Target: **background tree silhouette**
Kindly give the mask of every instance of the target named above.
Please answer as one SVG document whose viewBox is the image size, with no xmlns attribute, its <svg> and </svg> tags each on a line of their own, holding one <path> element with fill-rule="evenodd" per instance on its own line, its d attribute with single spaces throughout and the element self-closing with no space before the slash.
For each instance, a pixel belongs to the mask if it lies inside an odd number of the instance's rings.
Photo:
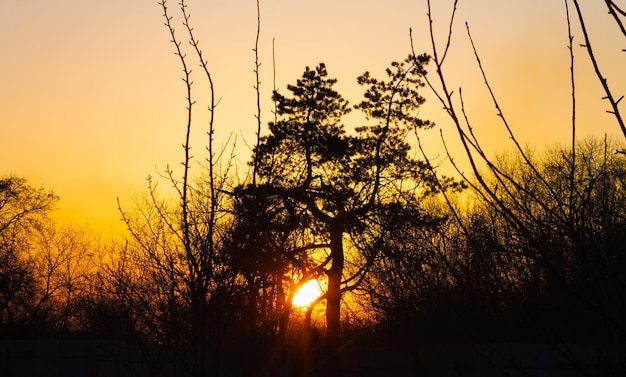
<svg viewBox="0 0 626 377">
<path fill-rule="evenodd" d="M 605 262 L 593 261 L 599 255 L 589 256 L 588 251 L 596 248 L 604 250 L 614 234 L 611 227 L 622 222 L 619 215 L 608 224 L 605 217 L 595 210 L 599 207 L 610 208 L 613 195 L 621 196 L 621 172 L 611 179 L 607 174 L 615 158 L 609 154 L 610 144 L 591 147 L 594 143 L 579 144 L 576 133 L 576 79 L 573 68 L 575 57 L 568 1 L 564 2 L 564 14 L 567 20 L 569 39 L 572 104 L 571 145 L 544 159 L 536 159 L 529 150 L 521 146 L 497 98 L 484 70 L 470 31 L 470 26 L 466 24 L 468 40 L 499 120 L 512 141 L 512 157 L 499 160 L 488 156 L 474 131 L 477 127 L 469 116 L 463 100 L 462 90 L 452 91 L 444 65 L 454 29 L 455 1 L 449 25 L 447 38 L 441 45 L 433 32 L 433 16 L 428 2 L 434 76 L 423 77 L 448 114 L 461 143 L 463 156 L 467 158 L 473 177 L 467 175 L 466 179 L 489 215 L 482 215 L 492 234 L 489 238 L 513 263 L 517 271 L 513 281 L 526 281 L 528 286 L 518 292 L 525 308 L 535 310 L 534 330 L 558 333 L 561 338 L 573 335 L 580 318 L 565 322 L 563 307 L 575 308 L 605 333 L 615 331 L 623 339 L 624 325 L 615 311 L 621 311 L 621 304 L 609 304 L 588 289 L 596 283 L 584 286 L 578 280 L 590 281 L 607 272 Z M 585 28 L 585 17 L 574 0 L 579 23 L 585 39 L 584 45 L 611 107 L 609 111 L 623 131 L 623 123 L 618 107 L 620 101 L 615 99 L 599 69 L 600 64 L 593 55 L 593 47 Z M 605 294 L 622 294 L 612 289 L 608 281 L 598 282 Z M 610 12 L 616 17 L 618 8 L 614 3 L 606 2 Z M 470 241 L 470 229 L 469 224 L 460 227 Z M 617 192 L 609 194 L 608 186 L 617 187 Z M 616 19 L 618 25 L 622 25 L 619 15 Z M 448 151 L 451 161 L 455 157 Z M 459 174 L 464 174 L 456 164 Z"/>
<path fill-rule="evenodd" d="M 32 235 L 38 225 L 46 219 L 48 213 L 59 199 L 53 192 L 30 186 L 25 179 L 15 176 L 8 176 L 0 179 L 0 324 L 3 328 L 13 325 L 27 323 L 32 319 L 41 301 L 41 297 L 38 290 L 37 270 L 32 257 L 33 245 Z"/>
</svg>

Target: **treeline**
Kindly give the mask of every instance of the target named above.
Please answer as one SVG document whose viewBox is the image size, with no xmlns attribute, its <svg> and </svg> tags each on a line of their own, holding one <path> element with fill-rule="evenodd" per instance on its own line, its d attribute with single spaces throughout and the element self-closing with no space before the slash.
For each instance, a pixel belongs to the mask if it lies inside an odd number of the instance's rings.
<svg viewBox="0 0 626 377">
<path fill-rule="evenodd" d="M 573 166 L 571 148 L 556 147 L 539 156 L 533 154 L 528 162 L 520 156 L 504 155 L 497 161 L 498 171 L 511 180 L 488 176 L 488 187 L 495 196 L 489 198 L 483 188 L 473 191 L 466 197 L 453 197 L 453 206 L 442 209 L 439 201 L 433 203 L 436 213 L 445 213 L 446 220 L 434 229 L 408 229 L 395 240 L 391 237 L 393 254 L 381 260 L 378 272 L 370 284 L 372 303 L 383 315 L 384 321 L 399 334 L 411 334 L 413 340 L 425 339 L 430 342 L 446 341 L 599 342 L 623 341 L 626 288 L 623 272 L 625 265 L 624 244 L 626 240 L 624 195 L 626 166 L 623 156 L 615 153 L 615 145 L 589 138 L 578 145 L 576 162 Z M 493 200 L 506 206 L 506 210 L 494 211 Z"/>
<path fill-rule="evenodd" d="M 511 213 L 495 212 L 480 192 L 470 189 L 444 194 L 434 191 L 422 199 L 418 211 L 405 218 L 399 208 L 384 238 L 373 239 L 378 250 L 365 277 L 346 300 L 352 310 L 344 312 L 345 343 L 358 328 L 376 328 L 399 345 L 411 347 L 440 342 L 562 342 L 614 343 L 624 341 L 626 243 L 626 160 L 609 141 L 588 139 L 578 145 L 579 158 L 573 167 L 569 150 L 558 146 L 532 158 L 532 166 L 516 155 L 500 156 L 498 167 L 516 180 L 511 185 L 492 177 L 490 184 L 498 199 L 507 205 Z M 287 334 L 289 317 L 297 318 L 297 311 L 289 306 L 291 296 L 304 276 L 324 278 L 322 271 L 312 272 L 321 263 L 304 260 L 303 250 L 314 235 L 304 219 L 297 223 L 267 211 L 267 203 L 251 203 L 252 209 L 264 207 L 262 227 L 242 231 L 252 213 L 242 213 L 242 198 L 224 194 L 222 217 L 213 231 L 214 250 L 208 249 L 202 236 L 208 232 L 201 216 L 208 213 L 203 179 L 197 180 L 189 211 L 194 214 L 191 232 L 197 259 L 190 257 L 173 227 L 180 214 L 175 202 L 159 201 L 153 192 L 127 220 L 134 235 L 124 243 L 100 244 L 84 229 L 60 229 L 44 216 L 57 199 L 52 193 L 30 187 L 25 180 L 10 175 L 1 181 L 0 313 L 2 337 L 81 336 L 114 338 L 171 346 L 184 363 L 192 365 L 203 359 L 213 369 L 218 358 L 225 362 L 256 357 L 255 370 L 273 360 L 274 352 L 288 346 L 301 348 L 302 322 L 295 323 Z M 196 349 L 198 360 L 190 360 L 189 349 Z M 323 340 L 326 333 L 318 318 L 317 326 Z M 257 234 L 252 244 L 239 238 Z M 346 249 L 346 260 L 352 260 L 354 251 Z M 521 223 L 512 227 L 511 216 Z"/>
</svg>

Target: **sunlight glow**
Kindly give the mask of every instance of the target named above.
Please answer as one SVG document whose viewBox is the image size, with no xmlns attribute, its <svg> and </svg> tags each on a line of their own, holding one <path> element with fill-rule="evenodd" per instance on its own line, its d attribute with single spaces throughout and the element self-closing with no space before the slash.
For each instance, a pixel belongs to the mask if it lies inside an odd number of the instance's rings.
<svg viewBox="0 0 626 377">
<path fill-rule="evenodd" d="M 310 280 L 303 285 L 296 293 L 293 298 L 292 301 L 293 306 L 297 308 L 307 308 L 313 301 L 319 297 L 322 293 L 319 282 L 316 280 Z"/>
</svg>

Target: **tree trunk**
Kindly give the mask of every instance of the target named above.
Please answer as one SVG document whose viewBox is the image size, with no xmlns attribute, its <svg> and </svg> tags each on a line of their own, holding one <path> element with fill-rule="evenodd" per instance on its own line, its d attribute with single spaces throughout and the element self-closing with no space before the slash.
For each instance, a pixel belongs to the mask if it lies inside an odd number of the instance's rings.
<svg viewBox="0 0 626 377">
<path fill-rule="evenodd" d="M 193 293 L 192 302 L 191 334 L 192 360 L 192 376 L 202 376 L 206 375 L 207 371 L 208 344 L 207 341 L 207 314 L 206 301 L 204 300 L 203 293 L 195 292 Z"/>
<path fill-rule="evenodd" d="M 332 224 L 330 231 L 330 248 L 332 263 L 331 267 L 327 272 L 328 280 L 327 303 L 326 313 L 327 327 L 327 343 L 331 358 L 330 371 L 336 373 L 339 366 L 339 361 L 336 354 L 340 347 L 340 325 L 341 291 L 341 284 L 344 261 L 344 254 L 342 242 L 343 228 L 341 225 Z"/>
</svg>

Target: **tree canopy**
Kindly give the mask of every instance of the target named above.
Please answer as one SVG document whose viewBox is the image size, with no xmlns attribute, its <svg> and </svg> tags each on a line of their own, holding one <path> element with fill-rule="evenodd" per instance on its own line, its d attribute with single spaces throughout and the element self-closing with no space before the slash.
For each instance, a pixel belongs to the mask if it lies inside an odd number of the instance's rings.
<svg viewBox="0 0 626 377">
<path fill-rule="evenodd" d="M 254 150 L 252 165 L 257 169 L 258 184 L 241 187 L 238 194 L 255 197 L 256 213 L 280 213 L 283 222 L 299 224 L 294 231 L 306 234 L 292 249 L 282 251 L 305 263 L 304 271 L 324 272 L 328 281 L 328 289 L 321 299 L 327 300 L 326 313 L 329 342 L 338 348 L 340 328 L 340 304 L 342 294 L 357 287 L 381 253 L 380 240 L 385 238 L 390 226 L 389 215 L 392 211 L 419 211 L 419 198 L 436 190 L 426 163 L 414 157 L 406 137 L 411 130 L 431 128 L 432 124 L 418 117 L 418 110 L 424 100 L 417 91 L 424 85 L 420 78 L 430 57 L 424 55 L 391 64 L 384 79 L 376 79 L 368 71 L 358 77 L 357 82 L 364 87 L 364 100 L 350 108 L 348 101 L 333 88 L 337 80 L 329 77 L 327 67 L 322 62 L 313 69 L 307 67 L 296 84 L 287 86 L 288 96 L 275 91 L 273 97 L 277 104 L 277 121 L 269 123 L 269 135 L 262 137 Z M 353 132 L 348 132 L 342 118 L 352 110 L 362 111 L 368 124 L 355 127 Z M 272 198 L 273 211 L 258 206 L 269 201 L 259 197 Z"/>
</svg>

